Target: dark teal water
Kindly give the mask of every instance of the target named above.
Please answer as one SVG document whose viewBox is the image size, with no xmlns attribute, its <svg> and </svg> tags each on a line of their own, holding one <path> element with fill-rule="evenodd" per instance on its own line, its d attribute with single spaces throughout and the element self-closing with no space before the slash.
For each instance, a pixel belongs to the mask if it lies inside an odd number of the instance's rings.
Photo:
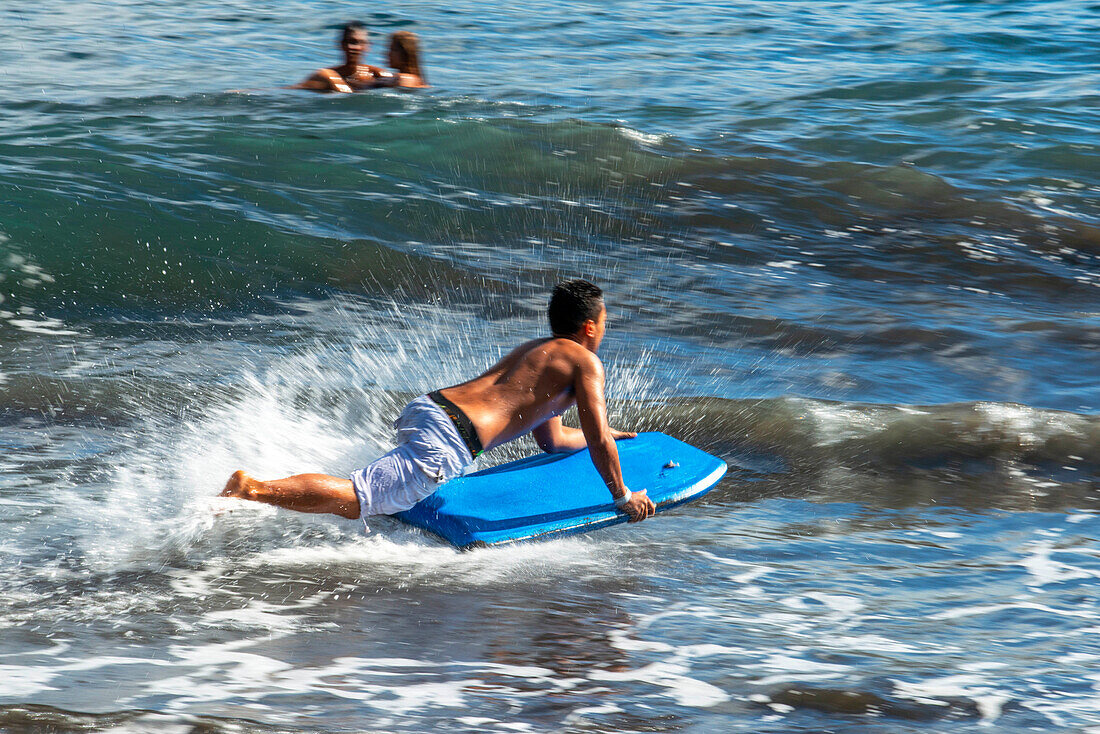
<svg viewBox="0 0 1100 734">
<path fill-rule="evenodd" d="M 342 2 L 59 3 L 0 10 L 0 560 L 0 731 L 455 731 L 1078 732 L 1100 725 L 1095 689 L 1100 459 L 1100 61 L 1100 6 L 1089 2 L 759 3 L 388 4 L 382 11 Z M 211 500 L 233 468 L 270 476 L 317 470 L 346 475 L 389 447 L 389 423 L 408 395 L 469 377 L 518 340 L 543 332 L 546 292 L 559 278 L 586 276 L 605 286 L 612 319 L 604 349 L 614 420 L 625 426 L 669 432 L 724 457 L 732 471 L 708 498 L 645 523 L 572 539 L 463 554 L 383 519 L 364 537 L 356 524 L 248 507 L 215 517 Z M 431 91 L 330 97 L 278 89 L 336 58 L 334 28 L 356 16 L 373 28 L 376 60 L 390 30 L 410 29 L 422 36 Z M 496 451 L 495 462 L 536 450 L 531 442 Z"/>
</svg>

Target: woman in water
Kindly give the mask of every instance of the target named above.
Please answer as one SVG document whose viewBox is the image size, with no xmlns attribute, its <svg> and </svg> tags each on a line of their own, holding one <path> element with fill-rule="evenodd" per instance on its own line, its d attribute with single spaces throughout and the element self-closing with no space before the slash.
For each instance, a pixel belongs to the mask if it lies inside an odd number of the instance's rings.
<svg viewBox="0 0 1100 734">
<path fill-rule="evenodd" d="M 429 86 L 420 65 L 419 43 L 416 35 L 408 31 L 399 31 L 391 34 L 388 55 L 388 63 L 396 72 L 379 78 L 375 81 L 374 86 L 385 87 L 412 88 L 425 88 Z"/>
<path fill-rule="evenodd" d="M 365 26 L 358 22 L 350 22 L 343 27 L 339 44 L 344 54 L 344 64 L 336 67 L 320 69 L 307 79 L 292 88 L 326 92 L 330 91 L 348 93 L 376 85 L 380 79 L 388 80 L 389 74 L 383 69 L 359 62 L 369 48 L 368 32 Z"/>
</svg>

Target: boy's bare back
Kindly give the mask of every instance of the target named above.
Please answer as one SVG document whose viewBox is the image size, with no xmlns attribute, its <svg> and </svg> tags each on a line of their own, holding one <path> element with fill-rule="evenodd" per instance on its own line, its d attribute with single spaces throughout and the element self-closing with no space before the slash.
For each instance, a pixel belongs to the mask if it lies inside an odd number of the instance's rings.
<svg viewBox="0 0 1100 734">
<path fill-rule="evenodd" d="M 467 414 L 475 426 L 483 445 L 489 449 L 531 431 L 548 420 L 560 415 L 575 403 L 579 381 L 603 381 L 603 368 L 598 356 L 569 338 L 547 338 L 529 341 L 515 349 L 484 373 L 468 382 L 440 391 Z"/>
</svg>

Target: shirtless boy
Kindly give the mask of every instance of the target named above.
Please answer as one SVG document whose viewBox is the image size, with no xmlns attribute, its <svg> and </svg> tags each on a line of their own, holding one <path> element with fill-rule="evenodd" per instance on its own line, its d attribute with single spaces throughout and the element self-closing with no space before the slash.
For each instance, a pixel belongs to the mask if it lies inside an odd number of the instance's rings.
<svg viewBox="0 0 1100 734">
<path fill-rule="evenodd" d="M 360 60 L 370 47 L 366 26 L 358 22 L 351 22 L 344 25 L 340 38 L 340 47 L 344 54 L 344 63 L 337 67 L 320 69 L 307 79 L 291 88 L 326 92 L 330 91 L 348 93 L 373 86 L 380 79 L 387 79 L 392 75 L 382 68 L 360 63 Z"/>
<path fill-rule="evenodd" d="M 483 450 L 490 449 L 530 432 L 542 450 L 549 453 L 568 452 L 588 447 L 594 464 L 606 484 L 615 504 L 635 522 L 653 516 L 656 507 L 643 490 L 630 492 L 623 479 L 615 441 L 637 435 L 609 428 L 606 411 L 604 367 L 597 354 L 606 329 L 606 312 L 600 288 L 586 280 L 572 280 L 555 286 L 548 309 L 552 336 L 523 343 L 481 375 L 469 381 L 416 398 L 406 406 L 395 424 L 399 446 L 346 479 L 320 474 L 303 474 L 277 480 L 259 481 L 238 470 L 230 479 L 221 495 L 259 501 L 302 512 L 332 513 L 348 519 L 401 512 L 435 491 L 443 483 L 463 473 Z M 559 416 L 576 403 L 581 429 L 564 426 Z"/>
</svg>

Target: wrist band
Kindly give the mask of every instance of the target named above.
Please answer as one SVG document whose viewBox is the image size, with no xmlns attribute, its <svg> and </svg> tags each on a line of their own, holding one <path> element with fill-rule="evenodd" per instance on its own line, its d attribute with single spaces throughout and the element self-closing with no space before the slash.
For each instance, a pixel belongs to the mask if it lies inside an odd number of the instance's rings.
<svg viewBox="0 0 1100 734">
<path fill-rule="evenodd" d="M 614 499 L 614 504 L 617 508 L 621 508 L 631 500 L 632 493 L 629 489 L 625 489 L 625 494 L 620 497 Z"/>
</svg>

